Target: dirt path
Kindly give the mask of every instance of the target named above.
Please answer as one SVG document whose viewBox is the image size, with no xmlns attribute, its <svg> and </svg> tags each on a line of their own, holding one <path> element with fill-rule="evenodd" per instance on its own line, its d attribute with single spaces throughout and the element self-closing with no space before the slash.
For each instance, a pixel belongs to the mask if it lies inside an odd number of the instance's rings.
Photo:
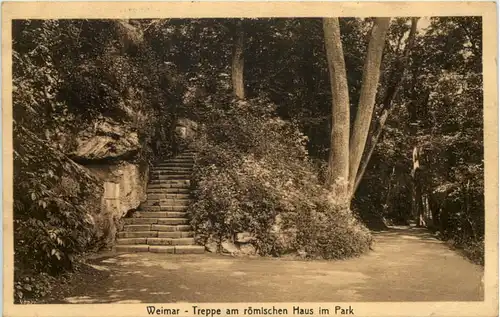
<svg viewBox="0 0 500 317">
<path fill-rule="evenodd" d="M 361 257 L 342 261 L 300 261 L 283 259 L 241 258 L 209 254 L 201 255 L 174 255 L 149 253 L 117 254 L 90 261 L 93 267 L 101 270 L 102 276 L 98 278 L 80 278 L 80 282 L 51 303 L 121 303 L 216 302 L 284 302 L 307 301 L 321 302 L 342 301 L 474 301 L 483 300 L 482 267 L 473 264 L 422 229 L 399 228 L 375 234 L 374 250 Z"/>
</svg>

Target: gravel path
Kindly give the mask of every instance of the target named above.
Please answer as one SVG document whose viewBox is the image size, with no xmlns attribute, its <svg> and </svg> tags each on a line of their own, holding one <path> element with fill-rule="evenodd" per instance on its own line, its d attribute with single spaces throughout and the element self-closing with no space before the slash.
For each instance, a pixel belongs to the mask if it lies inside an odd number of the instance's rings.
<svg viewBox="0 0 500 317">
<path fill-rule="evenodd" d="M 254 257 L 250 258 L 235 258 L 228 256 L 210 254 L 198 255 L 179 255 L 144 253 L 111 254 L 89 261 L 93 268 L 99 270 L 98 278 L 83 271 L 77 282 L 49 303 L 125 303 L 212 302 L 287 302 L 308 301 L 313 302 L 368 301 L 482 301 L 484 296 L 482 282 L 483 268 L 470 262 L 422 229 L 407 228 L 393 228 L 384 232 L 374 233 L 375 241 L 374 250 L 361 257 L 342 261 L 303 261 Z"/>
</svg>

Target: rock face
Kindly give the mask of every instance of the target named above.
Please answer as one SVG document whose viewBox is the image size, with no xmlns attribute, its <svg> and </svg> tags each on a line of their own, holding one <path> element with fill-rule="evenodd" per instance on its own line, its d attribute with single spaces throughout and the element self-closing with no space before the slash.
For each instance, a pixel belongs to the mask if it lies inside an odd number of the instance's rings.
<svg viewBox="0 0 500 317">
<path fill-rule="evenodd" d="M 271 234 L 274 238 L 282 250 L 286 253 L 294 253 L 294 241 L 296 238 L 297 228 L 293 226 L 292 227 L 285 225 L 281 215 L 276 215 L 275 222 L 271 230 Z"/>
<path fill-rule="evenodd" d="M 192 140 L 196 135 L 196 134 L 198 127 L 197 123 L 189 119 L 183 118 L 181 118 L 177 120 L 176 127 L 176 133 L 179 138 L 187 139 L 188 140 Z"/>
<path fill-rule="evenodd" d="M 117 231 L 121 224 L 120 219 L 124 217 L 128 211 L 135 209 L 147 198 L 146 193 L 149 171 L 149 166 L 145 163 L 136 163 L 122 162 L 115 165 L 91 165 L 85 166 L 104 183 L 104 192 L 101 203 L 102 212 L 99 217 L 99 223 L 105 226 L 104 230 L 105 234 L 104 240 L 106 245 L 111 246 L 114 242 Z"/>
<path fill-rule="evenodd" d="M 184 118 L 180 118 L 176 121 L 175 132 L 175 144 L 177 153 L 181 152 L 187 149 L 190 143 L 192 143 L 197 134 L 198 127 L 197 123 L 189 119 Z"/>
<path fill-rule="evenodd" d="M 192 142 L 196 135 L 198 127 L 197 123 L 189 119 L 183 118 L 179 118 L 176 123 L 175 132 L 175 141 L 181 148 L 185 147 Z"/>
<path fill-rule="evenodd" d="M 129 123 L 119 123 L 109 118 L 101 118 L 92 125 L 85 128 L 78 132 L 74 138 L 68 156 L 88 169 L 103 185 L 103 195 L 101 200 L 98 204 L 101 210 L 94 218 L 99 239 L 107 246 L 112 246 L 115 240 L 115 235 L 121 224 L 120 219 L 124 217 L 128 211 L 138 208 L 141 202 L 146 200 L 146 193 L 149 171 L 147 162 L 138 162 L 137 155 L 142 149 L 142 145 L 139 140 L 138 134 Z"/>
<path fill-rule="evenodd" d="M 256 249 L 253 243 L 256 239 L 250 233 L 246 232 L 236 234 L 234 241 L 228 239 L 220 242 L 220 245 L 215 239 L 210 239 L 205 243 L 205 247 L 207 251 L 214 253 L 219 252 L 225 254 L 230 254 L 235 256 L 248 255 L 256 255 L 257 253 Z"/>
<path fill-rule="evenodd" d="M 122 124 L 107 119 L 95 123 L 92 128 L 81 131 L 76 137 L 75 144 L 76 142 L 75 150 L 68 154 L 73 160 L 78 161 L 109 160 L 113 160 L 131 157 L 138 153 L 141 148 L 137 132 Z"/>
</svg>

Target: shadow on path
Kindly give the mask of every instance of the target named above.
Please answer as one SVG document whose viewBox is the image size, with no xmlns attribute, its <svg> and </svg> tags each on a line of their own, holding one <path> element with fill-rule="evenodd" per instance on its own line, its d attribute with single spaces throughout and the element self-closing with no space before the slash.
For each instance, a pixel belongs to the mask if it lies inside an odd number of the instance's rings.
<svg viewBox="0 0 500 317">
<path fill-rule="evenodd" d="M 89 261 L 90 266 L 99 271 L 99 278 L 81 278 L 79 283 L 49 303 L 141 303 L 196 302 L 293 302 L 388 301 L 483 301 L 482 267 L 472 264 L 424 229 L 405 227 L 393 227 L 386 231 L 374 232 L 374 250 L 360 257 L 341 261 L 302 261 L 283 258 L 279 259 L 254 257 L 240 258 L 210 254 L 198 255 L 173 255 L 148 253 L 110 254 Z"/>
</svg>

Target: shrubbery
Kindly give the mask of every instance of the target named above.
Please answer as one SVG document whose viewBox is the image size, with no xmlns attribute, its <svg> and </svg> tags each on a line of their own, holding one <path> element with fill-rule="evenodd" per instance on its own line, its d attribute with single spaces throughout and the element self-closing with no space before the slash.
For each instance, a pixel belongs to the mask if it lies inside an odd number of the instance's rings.
<svg viewBox="0 0 500 317">
<path fill-rule="evenodd" d="M 47 285 L 47 274 L 53 274 L 72 268 L 74 256 L 98 246 L 94 216 L 100 212 L 100 199 L 103 191 L 101 184 L 81 167 L 70 160 L 61 153 L 51 148 L 29 131 L 15 124 L 14 160 L 14 258 L 15 298 L 17 302 L 22 301 L 24 297 L 34 297 L 42 295 Z"/>
<path fill-rule="evenodd" d="M 327 193 L 320 183 L 309 160 L 305 146 L 307 139 L 293 123 L 274 117 L 275 105 L 261 99 L 245 101 L 221 100 L 205 103 L 204 124 L 193 146 L 198 153 L 195 172 L 196 195 L 195 202 L 190 208 L 192 223 L 200 239 L 205 243 L 211 239 L 219 243 L 233 239 L 238 232 L 250 232 L 255 239 L 253 243 L 259 254 L 278 256 L 287 252 L 298 251 L 306 252 L 310 257 L 341 258 L 360 254 L 368 248 L 371 240 L 369 232 L 355 219 L 349 210 L 336 210 L 327 197 Z"/>
</svg>

